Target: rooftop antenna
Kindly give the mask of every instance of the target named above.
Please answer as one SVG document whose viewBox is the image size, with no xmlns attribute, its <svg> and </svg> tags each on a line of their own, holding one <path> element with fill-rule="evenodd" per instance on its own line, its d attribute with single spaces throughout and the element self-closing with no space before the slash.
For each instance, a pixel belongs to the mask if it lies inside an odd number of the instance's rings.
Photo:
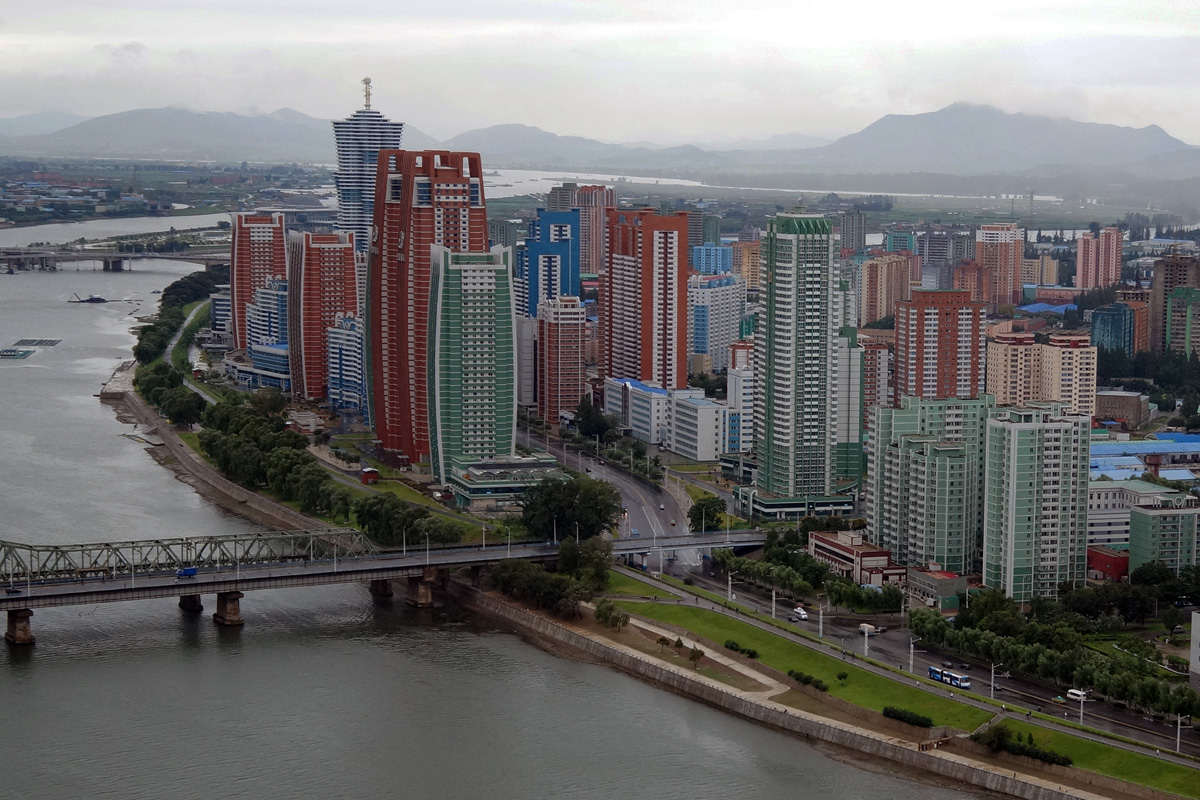
<svg viewBox="0 0 1200 800">
<path fill-rule="evenodd" d="M 365 77 L 360 81 L 364 86 L 364 108 L 369 111 L 371 107 L 371 77 Z"/>
<path fill-rule="evenodd" d="M 806 210 L 803 193 L 801 194 L 795 206 L 795 212 L 803 214 Z"/>
</svg>

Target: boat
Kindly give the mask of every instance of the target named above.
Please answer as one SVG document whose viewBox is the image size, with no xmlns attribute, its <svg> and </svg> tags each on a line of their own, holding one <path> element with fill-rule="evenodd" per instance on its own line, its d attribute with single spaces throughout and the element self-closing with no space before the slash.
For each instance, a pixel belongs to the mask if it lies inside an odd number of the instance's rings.
<svg viewBox="0 0 1200 800">
<path fill-rule="evenodd" d="M 108 300 L 98 295 L 90 295 L 86 298 L 80 298 L 77 294 L 73 294 L 72 298 L 68 300 L 68 302 L 77 303 L 107 303 Z"/>
</svg>

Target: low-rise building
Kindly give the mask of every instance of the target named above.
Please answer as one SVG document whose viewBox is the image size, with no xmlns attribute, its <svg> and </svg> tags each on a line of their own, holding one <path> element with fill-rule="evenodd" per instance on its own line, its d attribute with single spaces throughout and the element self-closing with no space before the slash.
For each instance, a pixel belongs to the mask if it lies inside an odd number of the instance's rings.
<svg viewBox="0 0 1200 800">
<path fill-rule="evenodd" d="M 1087 578 L 1094 581 L 1113 582 L 1120 582 L 1128 579 L 1129 567 L 1129 550 L 1118 550 L 1104 545 L 1088 546 L 1087 553 Z"/>
<path fill-rule="evenodd" d="M 663 447 L 694 461 L 716 461 L 726 449 L 727 421 L 728 409 L 726 405 L 706 398 L 702 389 L 679 389 L 669 391 L 663 428 Z"/>
<path fill-rule="evenodd" d="M 1130 542 L 1130 511 L 1135 506 L 1148 503 L 1157 498 L 1170 498 L 1181 495 L 1178 491 L 1142 480 L 1132 479 L 1128 480 L 1091 480 L 1088 485 L 1087 547 L 1102 546 L 1124 550 L 1128 549 Z"/>
<path fill-rule="evenodd" d="M 658 444 L 662 442 L 669 392 L 657 385 L 626 378 L 606 378 L 604 388 L 604 413 L 619 416 L 622 427 L 628 429 L 632 437 L 648 444 Z"/>
<path fill-rule="evenodd" d="M 966 576 L 938 569 L 909 566 L 906 573 L 907 589 L 911 598 L 915 598 L 927 606 L 944 610 L 957 609 L 959 595 L 966 595 L 968 586 Z"/>
<path fill-rule="evenodd" d="M 860 531 L 814 531 L 809 534 L 808 553 L 829 567 L 832 572 L 857 584 L 879 586 L 890 583 L 903 584 L 908 568 L 893 563 L 889 550 L 866 543 Z"/>
<path fill-rule="evenodd" d="M 1148 396 L 1132 391 L 1109 391 L 1096 392 L 1095 415 L 1101 422 L 1113 421 L 1118 422 L 1125 431 L 1135 431 L 1150 421 L 1152 417 Z"/>
</svg>

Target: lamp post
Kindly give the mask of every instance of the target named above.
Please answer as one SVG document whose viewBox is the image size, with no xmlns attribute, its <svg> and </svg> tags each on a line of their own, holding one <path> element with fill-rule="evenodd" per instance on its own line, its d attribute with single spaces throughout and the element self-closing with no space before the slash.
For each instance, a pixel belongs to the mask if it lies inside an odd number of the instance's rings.
<svg viewBox="0 0 1200 800">
<path fill-rule="evenodd" d="M 732 602 L 733 598 L 732 587 L 732 576 L 739 573 L 731 571 L 727 573 L 727 597 L 728 601 Z"/>
<path fill-rule="evenodd" d="M 1086 695 L 1081 692 L 1080 701 L 1079 718 L 1079 722 L 1082 726 L 1083 722 L 1083 718 L 1084 704 Z"/>
<path fill-rule="evenodd" d="M 992 663 L 991 666 L 990 694 L 989 697 L 994 700 L 995 682 L 995 670 L 997 666 L 1003 666 L 1003 663 Z"/>
<path fill-rule="evenodd" d="M 823 618 L 824 604 L 818 607 L 819 620 L 818 629 L 818 638 L 823 640 Z"/>
<path fill-rule="evenodd" d="M 1176 745 L 1176 751 L 1177 753 L 1181 752 L 1180 747 L 1181 725 L 1182 716 L 1185 716 L 1181 713 L 1177 713 L 1177 722 Z M 1190 720 L 1191 716 L 1192 715 L 1188 715 Z"/>
<path fill-rule="evenodd" d="M 426 536 L 427 543 L 426 552 L 426 565 L 428 566 L 430 563 L 430 535 L 427 531 Z"/>
<path fill-rule="evenodd" d="M 915 643 L 921 641 L 920 637 L 910 638 L 909 653 L 909 670 L 910 674 L 915 674 L 914 665 L 914 656 L 915 652 L 914 647 Z"/>
<path fill-rule="evenodd" d="M 776 619 L 776 589 L 772 585 L 771 615 L 772 619 Z"/>
<path fill-rule="evenodd" d="M 865 659 L 869 654 L 868 630 L 864 628 L 863 633 L 864 640 L 863 645 L 864 648 L 863 653 Z"/>
</svg>

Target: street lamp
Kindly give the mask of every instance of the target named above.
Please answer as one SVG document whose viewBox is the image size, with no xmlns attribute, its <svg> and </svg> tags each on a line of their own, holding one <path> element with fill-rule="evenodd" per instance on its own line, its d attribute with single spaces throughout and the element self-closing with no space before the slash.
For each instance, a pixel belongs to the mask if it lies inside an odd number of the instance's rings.
<svg viewBox="0 0 1200 800">
<path fill-rule="evenodd" d="M 1003 666 L 1003 663 L 991 663 L 991 670 L 990 693 L 989 697 L 994 700 L 995 680 L 995 670 L 997 666 Z"/>
<path fill-rule="evenodd" d="M 910 638 L 909 653 L 909 668 L 910 674 L 915 674 L 914 665 L 914 656 L 915 652 L 914 647 L 915 643 L 921 641 L 920 637 L 913 638 Z"/>
<path fill-rule="evenodd" d="M 1177 753 L 1181 752 L 1180 747 L 1181 722 L 1183 714 L 1181 713 L 1177 713 L 1177 723 L 1176 746 L 1176 751 Z M 1191 719 L 1191 715 L 1186 715 L 1189 716 L 1189 720 Z"/>
<path fill-rule="evenodd" d="M 727 597 L 728 601 L 732 602 L 733 598 L 732 587 L 732 577 L 736 574 L 740 573 L 733 571 L 727 572 Z"/>
<path fill-rule="evenodd" d="M 863 644 L 864 648 L 863 655 L 865 659 L 869 654 L 869 647 L 868 638 L 869 634 L 867 628 L 864 628 L 863 631 L 864 643 Z"/>
</svg>

